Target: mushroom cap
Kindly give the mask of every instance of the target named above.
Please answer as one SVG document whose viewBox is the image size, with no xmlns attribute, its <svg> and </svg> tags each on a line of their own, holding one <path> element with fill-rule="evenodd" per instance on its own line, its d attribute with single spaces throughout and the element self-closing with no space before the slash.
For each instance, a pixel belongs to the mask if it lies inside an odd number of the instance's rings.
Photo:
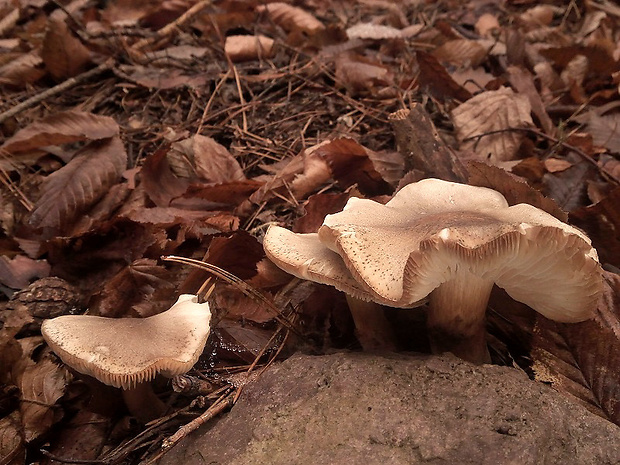
<svg viewBox="0 0 620 465">
<path fill-rule="evenodd" d="M 191 369 L 203 351 L 209 334 L 211 314 L 208 303 L 198 303 L 196 295 L 179 295 L 178 300 L 169 310 L 147 318 L 108 318 L 85 315 L 68 315 L 44 321 L 42 328 L 42 335 L 50 347 L 65 363 L 81 373 L 92 376 L 106 384 L 125 389 L 130 389 L 139 383 L 151 380 L 159 373 L 169 377 L 184 373 Z"/>
<path fill-rule="evenodd" d="M 463 270 L 493 282 L 507 291 L 514 299 L 524 303 L 553 320 L 567 322 L 581 321 L 590 317 L 596 306 L 602 283 L 601 271 L 596 252 L 587 236 L 579 230 L 528 204 L 509 205 L 499 191 L 433 179 L 426 179 L 403 187 L 385 206 L 367 199 L 351 198 L 341 212 L 327 216 L 317 234 L 296 234 L 276 226 L 270 226 L 264 241 L 264 248 L 269 258 L 280 267 L 295 276 L 331 285 L 355 297 L 397 307 L 414 307 L 423 302 L 430 292 Z"/>
</svg>

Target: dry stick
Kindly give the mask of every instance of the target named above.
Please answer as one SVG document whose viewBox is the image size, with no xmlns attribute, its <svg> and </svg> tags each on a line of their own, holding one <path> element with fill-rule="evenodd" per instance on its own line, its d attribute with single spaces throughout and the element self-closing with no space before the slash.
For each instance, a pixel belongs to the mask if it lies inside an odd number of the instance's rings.
<svg viewBox="0 0 620 465">
<path fill-rule="evenodd" d="M 135 43 L 131 48 L 135 50 L 139 50 L 144 47 L 153 43 L 173 33 L 175 29 L 181 26 L 212 4 L 212 0 L 202 0 L 191 7 L 174 21 L 161 28 L 153 36 L 141 40 Z"/>
<path fill-rule="evenodd" d="M 486 132 L 464 139 L 463 142 L 474 140 L 476 140 L 476 144 L 483 137 L 506 132 L 525 132 L 530 133 L 545 139 L 566 149 L 575 153 L 585 161 L 595 166 L 602 176 L 620 186 L 620 178 L 615 176 L 597 163 L 592 157 L 578 148 L 554 137 L 546 134 L 534 128 L 505 128 Z"/>
<path fill-rule="evenodd" d="M 70 78 L 57 85 L 42 92 L 18 104 L 6 111 L 0 114 L 0 123 L 35 105 L 48 98 L 61 93 L 105 71 L 112 69 L 115 63 L 114 58 L 109 58 L 108 60 L 96 67 L 79 75 Z"/>
</svg>

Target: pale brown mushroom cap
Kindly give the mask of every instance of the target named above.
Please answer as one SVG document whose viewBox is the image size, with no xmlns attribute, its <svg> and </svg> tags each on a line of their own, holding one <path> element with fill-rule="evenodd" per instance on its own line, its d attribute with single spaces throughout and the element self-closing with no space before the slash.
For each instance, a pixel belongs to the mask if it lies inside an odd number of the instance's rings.
<svg viewBox="0 0 620 465">
<path fill-rule="evenodd" d="M 146 318 L 108 318 L 84 315 L 64 316 L 45 321 L 42 326 L 42 334 L 49 346 L 65 363 L 81 373 L 92 376 L 106 384 L 126 389 L 134 387 L 139 383 L 151 380 L 159 373 L 171 377 L 189 371 L 202 353 L 209 334 L 211 314 L 208 303 L 198 303 L 196 295 L 180 295 L 176 303 L 168 311 Z"/>
<path fill-rule="evenodd" d="M 342 212 L 327 216 L 317 235 L 297 235 L 272 226 L 265 237 L 264 245 L 267 255 L 284 270 L 296 276 L 333 285 L 346 292 L 349 287 L 359 292 L 353 296 L 397 307 L 411 307 L 419 305 L 434 289 L 453 278 L 459 270 L 465 270 L 481 278 L 490 280 L 506 290 L 511 296 L 556 321 L 571 322 L 586 320 L 595 309 L 602 284 L 600 265 L 589 240 L 581 231 L 530 205 L 522 204 L 509 207 L 503 196 L 494 190 L 433 179 L 427 179 L 404 187 L 385 206 L 373 201 L 351 198 Z M 349 272 L 345 279 L 334 284 L 338 276 L 345 275 L 345 269 Z"/>
</svg>

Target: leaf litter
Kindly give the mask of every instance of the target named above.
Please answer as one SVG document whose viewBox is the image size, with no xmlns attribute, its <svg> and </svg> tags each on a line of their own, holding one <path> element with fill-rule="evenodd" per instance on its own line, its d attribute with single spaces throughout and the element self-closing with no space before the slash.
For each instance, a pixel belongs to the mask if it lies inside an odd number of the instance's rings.
<svg viewBox="0 0 620 465">
<path fill-rule="evenodd" d="M 605 418 L 620 424 L 618 384 L 620 264 L 618 97 L 620 65 L 617 46 L 620 15 L 599 3 L 565 6 L 510 2 L 503 7 L 445 0 L 437 3 L 313 2 L 246 4 L 225 0 L 214 7 L 210 1 L 144 4 L 117 1 L 95 6 L 81 2 L 43 7 L 38 4 L 0 7 L 0 200 L 2 204 L 0 282 L 0 462 L 8 463 L 98 460 L 104 463 L 152 461 L 194 428 L 230 407 L 252 372 L 301 348 L 313 351 L 360 347 L 342 294 L 323 286 L 292 280 L 264 258 L 260 241 L 269 223 L 283 224 L 301 232 L 315 232 L 325 216 L 339 210 L 351 195 L 386 201 L 398 186 L 432 175 L 497 189 L 512 203 L 528 202 L 587 231 L 606 269 L 605 289 L 595 319 L 573 325 L 553 323 L 497 292 L 490 301 L 490 343 L 495 363 L 513 364 Z M 209 261 L 208 269 L 228 281 L 218 281 L 210 297 L 220 327 L 190 376 L 208 384 L 199 397 L 172 396 L 164 383 L 154 387 L 171 405 L 170 414 L 148 425 L 128 427 L 126 411 L 98 384 L 66 370 L 42 344 L 38 334 L 41 303 L 52 302 L 59 313 L 83 312 L 118 317 L 145 317 L 166 309 L 181 292 L 197 293 L 210 273 L 189 268 L 190 259 Z M 401 349 L 429 351 L 423 336 L 412 342 L 413 323 L 396 310 Z M 183 263 L 162 261 L 160 257 L 175 254 Z M 80 298 L 68 298 L 69 286 Z"/>
</svg>

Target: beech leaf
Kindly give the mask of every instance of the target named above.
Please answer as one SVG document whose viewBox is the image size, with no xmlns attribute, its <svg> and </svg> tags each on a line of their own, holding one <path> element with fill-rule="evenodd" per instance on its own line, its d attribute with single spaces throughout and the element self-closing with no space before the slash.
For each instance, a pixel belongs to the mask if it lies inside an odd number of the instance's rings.
<svg viewBox="0 0 620 465">
<path fill-rule="evenodd" d="M 530 113 L 531 109 L 530 102 L 526 96 L 514 93 L 510 88 L 502 88 L 496 91 L 487 91 L 479 94 L 459 106 L 452 111 L 452 117 L 456 130 L 461 150 L 473 150 L 478 156 L 480 161 L 487 161 L 494 164 L 498 162 L 510 160 L 514 158 L 524 136 L 523 132 L 509 131 L 501 132 L 497 131 L 530 127 L 534 126 Z"/>
<path fill-rule="evenodd" d="M 55 409 L 55 403 L 64 393 L 71 376 L 67 369 L 54 363 L 51 358 L 45 357 L 36 364 L 29 359 L 28 364 L 18 378 L 17 383 L 21 393 L 20 400 L 20 409 L 24 431 L 25 442 L 30 442 L 49 430 L 56 420 Z"/>
<path fill-rule="evenodd" d="M 19 411 L 15 411 L 0 420 L 0 463 L 3 465 L 16 465 L 25 463 L 25 451 L 22 440 Z"/>
<path fill-rule="evenodd" d="M 48 176 L 41 190 L 41 194 L 29 219 L 29 224 L 36 228 L 41 227 L 57 229 L 68 224 L 79 214 L 99 200 L 119 179 L 126 167 L 127 155 L 121 141 L 117 136 L 106 140 L 92 142 L 79 151 L 73 159 L 62 168 Z"/>
<path fill-rule="evenodd" d="M 266 12 L 273 21 L 275 23 L 288 31 L 300 30 L 312 34 L 319 32 L 325 29 L 324 25 L 310 13 L 298 7 L 293 6 L 283 2 L 276 2 L 258 6 L 255 10 L 260 13 Z"/>
<path fill-rule="evenodd" d="M 5 142 L 0 149 L 13 153 L 30 150 L 51 145 L 57 145 L 86 140 L 95 140 L 109 138 L 119 134 L 118 124 L 112 118 L 79 111 L 67 111 L 52 114 L 40 120 L 34 122 L 19 131 Z"/>
<path fill-rule="evenodd" d="M 47 28 L 44 35 L 41 55 L 46 68 L 49 72 L 56 80 L 60 80 L 75 76 L 81 72 L 90 61 L 90 52 L 70 30 L 65 20 L 66 15 L 56 15 L 52 14 L 48 22 Z"/>
</svg>

